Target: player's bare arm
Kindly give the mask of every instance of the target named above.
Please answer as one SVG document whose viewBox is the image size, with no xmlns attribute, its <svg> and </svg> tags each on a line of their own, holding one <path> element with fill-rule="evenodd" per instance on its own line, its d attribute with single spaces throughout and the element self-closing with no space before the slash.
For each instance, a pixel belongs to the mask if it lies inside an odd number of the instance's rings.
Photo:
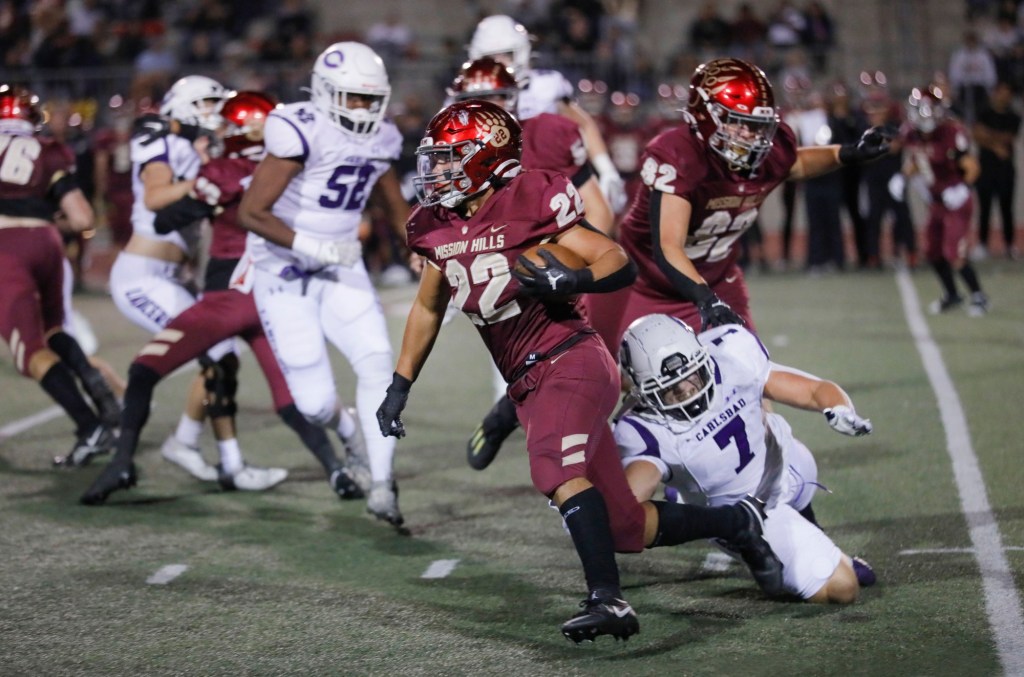
<svg viewBox="0 0 1024 677">
<path fill-rule="evenodd" d="M 974 155 L 968 154 L 963 154 L 958 161 L 958 167 L 962 173 L 964 182 L 968 185 L 973 185 L 977 180 L 981 172 L 980 164 Z"/>
<path fill-rule="evenodd" d="M 94 215 L 92 208 L 81 189 L 76 188 L 62 195 L 59 202 L 61 210 L 66 218 L 63 222 L 74 232 L 83 232 L 93 227 Z"/>
<path fill-rule="evenodd" d="M 409 204 L 402 195 L 399 180 L 393 166 L 389 168 L 378 180 L 373 190 L 380 190 L 387 203 L 393 229 L 403 243 L 407 240 L 407 235 L 405 227 L 410 211 Z"/>
<path fill-rule="evenodd" d="M 586 209 L 587 220 L 596 228 L 609 237 L 613 237 L 615 230 L 615 217 L 604 195 L 596 178 L 591 175 L 578 189 Z"/>
<path fill-rule="evenodd" d="M 764 388 L 764 396 L 771 400 L 806 410 L 819 412 L 823 414 L 830 426 L 838 432 L 852 436 L 869 435 L 873 429 L 871 421 L 858 415 L 850 398 L 836 383 L 821 379 L 805 372 L 773 363 L 769 377 Z"/>
<path fill-rule="evenodd" d="M 678 291 L 682 291 L 676 280 L 681 274 L 694 284 L 705 285 L 705 281 L 696 268 L 685 251 L 685 245 L 689 229 L 689 224 L 692 214 L 692 205 L 688 200 L 680 196 L 655 190 L 652 194 L 652 202 L 657 202 L 658 206 L 657 232 L 651 234 L 655 237 L 655 255 L 658 266 L 669 278 Z"/>
<path fill-rule="evenodd" d="M 631 267 L 632 263 L 622 247 L 603 234 L 582 226 L 577 225 L 564 233 L 557 238 L 557 243 L 577 253 L 586 262 L 595 282 L 609 278 L 625 268 Z"/>
<path fill-rule="evenodd" d="M 643 459 L 639 459 L 628 464 L 625 469 L 626 478 L 632 491 L 638 502 L 644 502 L 652 500 L 661 482 L 661 472 L 655 464 Z"/>
<path fill-rule="evenodd" d="M 278 157 L 268 154 L 260 163 L 254 173 L 250 187 L 246 190 L 239 208 L 239 222 L 242 227 L 280 246 L 291 247 L 295 236 L 294 231 L 272 213 L 272 207 L 285 190 L 294 177 L 302 171 L 303 165 L 296 161 Z"/>
<path fill-rule="evenodd" d="M 175 181 L 173 171 L 169 164 L 162 162 L 149 162 L 143 169 L 140 176 L 144 186 L 144 206 L 151 211 L 157 211 L 175 202 L 188 195 L 194 184 L 194 180 Z"/>
<path fill-rule="evenodd" d="M 412 382 L 416 380 L 431 351 L 441 326 L 450 295 L 446 279 L 438 268 L 429 264 L 424 266 L 417 294 L 413 302 L 406 324 L 400 353 L 395 372 Z"/>
</svg>

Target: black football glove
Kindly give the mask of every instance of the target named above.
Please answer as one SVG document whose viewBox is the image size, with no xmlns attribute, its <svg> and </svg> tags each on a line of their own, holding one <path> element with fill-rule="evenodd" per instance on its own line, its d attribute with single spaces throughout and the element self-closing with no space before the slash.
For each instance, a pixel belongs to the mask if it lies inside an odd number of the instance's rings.
<svg viewBox="0 0 1024 677">
<path fill-rule="evenodd" d="M 858 141 L 844 144 L 839 149 L 839 162 L 844 165 L 859 164 L 872 161 L 888 153 L 890 148 L 890 141 L 896 136 L 897 130 L 890 125 L 876 126 L 866 130 Z"/>
<path fill-rule="evenodd" d="M 697 304 L 701 319 L 701 332 L 705 331 L 711 328 L 727 324 L 734 324 L 745 325 L 743 319 L 727 304 L 712 292 L 711 294 Z"/>
<path fill-rule="evenodd" d="M 144 147 L 166 136 L 171 133 L 171 120 L 154 113 L 147 113 L 135 119 L 133 123 L 132 134 L 133 138 L 139 139 Z"/>
<path fill-rule="evenodd" d="M 520 254 L 517 260 L 518 265 L 526 269 L 530 274 L 523 273 L 518 270 L 513 270 L 511 274 L 520 282 L 521 294 L 527 296 L 565 295 L 573 294 L 581 287 L 593 281 L 593 276 L 590 270 L 586 268 L 578 270 L 571 269 L 560 262 L 551 252 L 541 249 L 537 252 L 546 262 L 548 266 L 542 267 L 536 265 Z"/>
<path fill-rule="evenodd" d="M 391 436 L 401 438 L 405 436 L 406 432 L 400 417 L 406 405 L 412 382 L 395 372 L 392 383 L 387 389 L 384 400 L 376 412 L 376 416 L 381 433 L 384 437 Z"/>
</svg>

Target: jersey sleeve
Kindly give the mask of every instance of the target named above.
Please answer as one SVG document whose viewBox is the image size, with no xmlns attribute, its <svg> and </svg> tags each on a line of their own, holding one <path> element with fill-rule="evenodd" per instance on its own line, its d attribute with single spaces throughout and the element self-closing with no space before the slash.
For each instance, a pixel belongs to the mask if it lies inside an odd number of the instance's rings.
<svg viewBox="0 0 1024 677">
<path fill-rule="evenodd" d="M 633 462 L 642 461 L 653 463 L 659 470 L 663 483 L 671 478 L 671 472 L 666 462 L 662 459 L 660 445 L 655 435 L 650 429 L 648 423 L 634 416 L 625 416 L 616 423 L 613 432 L 623 466 L 627 466 Z"/>
<path fill-rule="evenodd" d="M 381 127 L 381 137 L 382 159 L 394 162 L 399 158 L 401 153 L 403 140 L 401 134 L 396 126 L 391 121 L 385 121 Z"/>
<path fill-rule="evenodd" d="M 707 172 L 706 159 L 698 156 L 694 140 L 677 129 L 658 136 L 648 144 L 642 157 L 640 176 L 645 185 L 655 190 L 684 197 L 693 191 L 703 179 Z"/>
<path fill-rule="evenodd" d="M 287 159 L 293 159 L 304 163 L 310 154 L 310 144 L 302 123 L 286 112 L 273 111 L 268 117 L 264 129 L 264 141 L 267 152 L 277 157 Z"/>
<path fill-rule="evenodd" d="M 131 161 L 142 167 L 152 162 L 162 162 L 170 165 L 170 145 L 166 136 L 145 144 L 138 138 L 133 138 L 130 143 L 130 153 Z"/>
<path fill-rule="evenodd" d="M 524 122 L 524 136 L 523 165 L 533 169 L 545 169 L 564 174 L 574 179 L 575 183 L 579 185 L 575 178 L 587 160 L 586 149 L 580 129 L 573 121 L 558 115 L 542 114 Z"/>
<path fill-rule="evenodd" d="M 528 195 L 522 196 L 526 204 L 536 205 L 535 227 L 540 235 L 549 235 L 554 237 L 583 221 L 585 213 L 582 197 L 569 178 L 562 174 L 544 171 L 527 173 L 524 177 L 530 179 L 524 187 Z"/>
<path fill-rule="evenodd" d="M 767 381 L 771 368 L 770 355 L 759 338 L 743 326 L 735 325 L 722 325 L 701 333 L 698 338 L 703 345 L 707 346 L 715 360 L 724 360 L 728 362 L 730 371 L 741 370 L 750 378 L 763 386 Z"/>
<path fill-rule="evenodd" d="M 76 158 L 70 147 L 62 143 L 53 143 L 44 145 L 42 152 L 42 161 L 43 169 L 49 177 L 47 181 L 48 186 L 52 186 L 57 181 L 67 176 L 73 175 L 76 170 Z"/>
</svg>

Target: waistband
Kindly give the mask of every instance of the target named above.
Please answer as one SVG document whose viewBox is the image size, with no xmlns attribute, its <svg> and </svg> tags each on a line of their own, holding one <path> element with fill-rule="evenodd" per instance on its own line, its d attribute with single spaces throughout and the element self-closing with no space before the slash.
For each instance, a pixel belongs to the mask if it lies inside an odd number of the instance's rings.
<svg viewBox="0 0 1024 677">
<path fill-rule="evenodd" d="M 533 351 L 529 353 L 520 366 L 516 368 L 509 380 L 510 384 L 516 381 L 524 375 L 531 368 L 538 363 L 552 358 L 566 351 L 583 340 L 597 333 L 593 328 L 585 328 L 563 340 L 546 352 Z"/>
</svg>

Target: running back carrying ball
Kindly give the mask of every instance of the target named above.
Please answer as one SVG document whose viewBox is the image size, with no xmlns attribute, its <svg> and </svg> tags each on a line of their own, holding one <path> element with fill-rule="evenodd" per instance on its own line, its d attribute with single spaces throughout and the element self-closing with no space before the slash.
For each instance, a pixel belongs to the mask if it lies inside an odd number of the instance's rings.
<svg viewBox="0 0 1024 677">
<path fill-rule="evenodd" d="M 534 246 L 526 250 L 520 257 L 515 267 L 515 272 L 524 275 L 538 277 L 545 274 L 545 270 L 549 267 L 549 262 L 541 255 L 541 251 L 547 252 L 566 267 L 576 271 L 586 267 L 587 263 L 575 252 L 554 242 L 550 242 Z M 564 296 L 552 295 L 545 296 L 547 300 L 557 302 L 571 302 L 576 299 L 576 294 L 568 294 Z M 537 270 L 530 271 L 522 262 L 524 258 L 535 266 Z M 557 279 L 554 284 L 557 289 Z"/>
</svg>

